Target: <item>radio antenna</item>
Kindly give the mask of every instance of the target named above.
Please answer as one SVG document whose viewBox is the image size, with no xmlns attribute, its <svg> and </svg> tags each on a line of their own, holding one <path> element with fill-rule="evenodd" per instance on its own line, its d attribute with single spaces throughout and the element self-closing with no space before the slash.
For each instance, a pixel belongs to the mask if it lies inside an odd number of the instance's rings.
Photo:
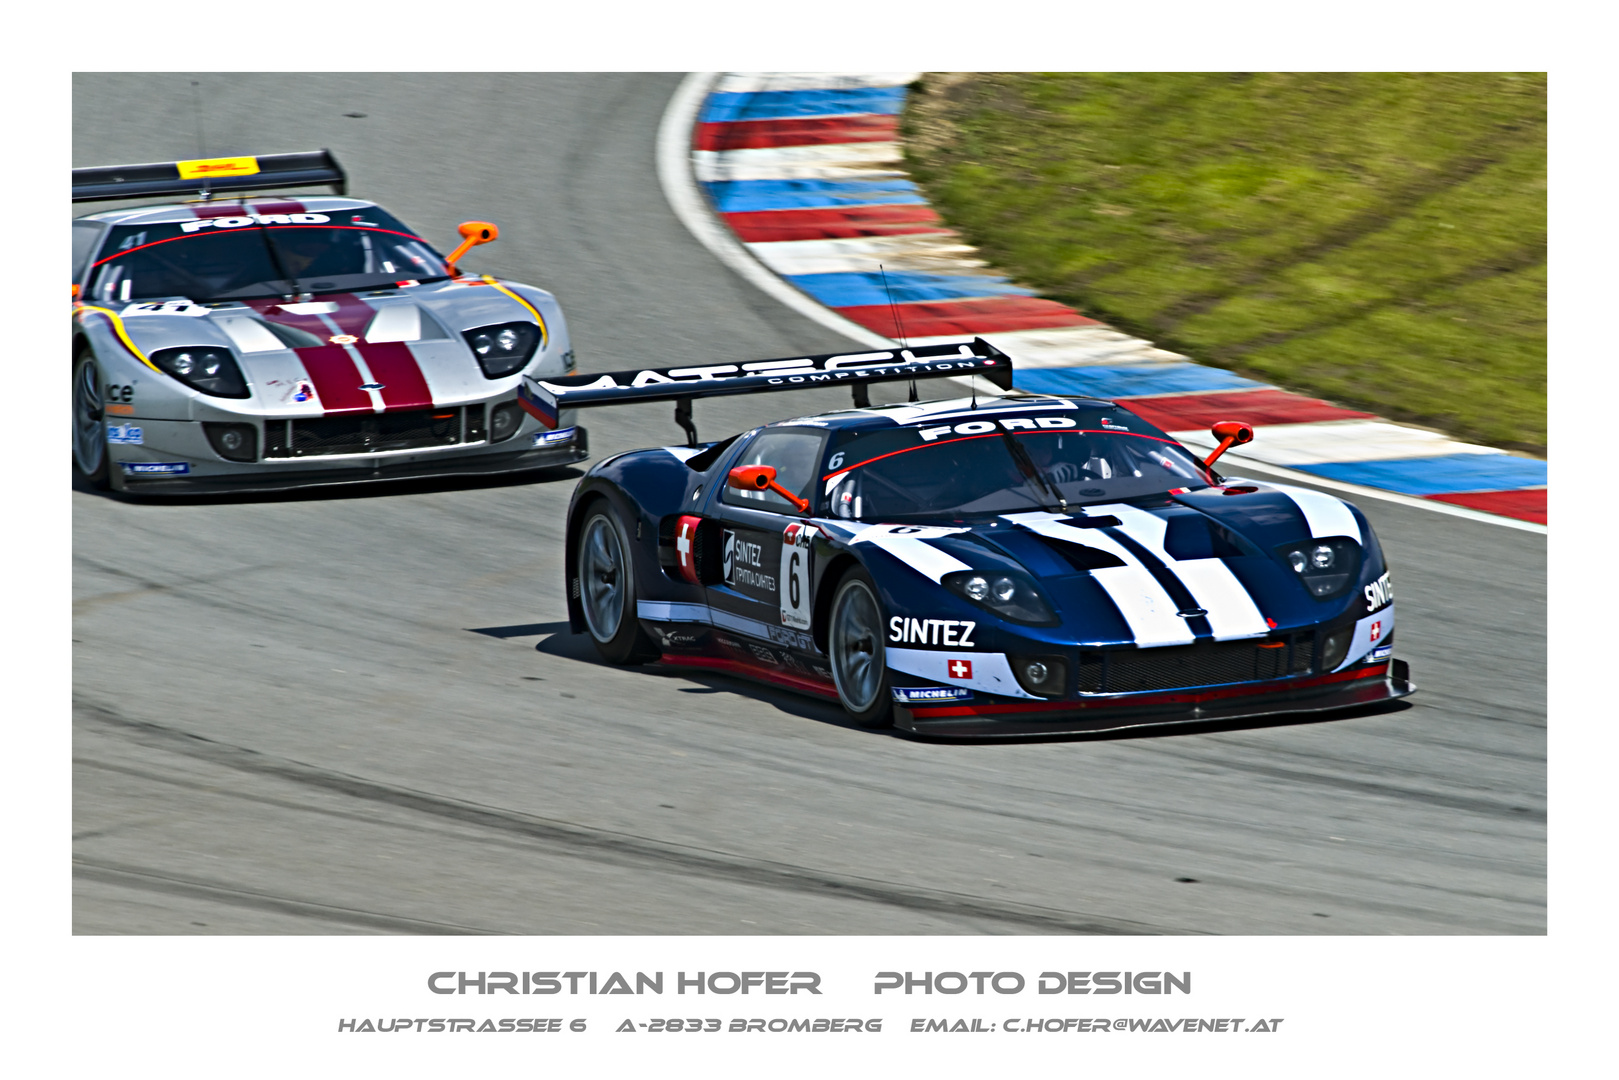
<svg viewBox="0 0 1619 1080">
<path fill-rule="evenodd" d="M 897 336 L 903 348 L 908 348 L 908 343 L 906 339 L 898 307 L 886 278 L 886 272 L 883 264 L 879 263 L 879 270 L 885 292 L 889 300 L 892 314 L 895 322 Z M 918 400 L 914 377 L 910 382 L 908 402 L 914 402 Z"/>
</svg>

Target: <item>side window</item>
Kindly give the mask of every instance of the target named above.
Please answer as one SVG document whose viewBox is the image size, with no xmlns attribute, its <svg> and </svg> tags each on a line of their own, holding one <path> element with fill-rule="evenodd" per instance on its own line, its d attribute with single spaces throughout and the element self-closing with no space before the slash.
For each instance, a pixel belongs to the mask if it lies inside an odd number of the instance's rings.
<svg viewBox="0 0 1619 1080">
<path fill-rule="evenodd" d="M 731 468 L 750 465 L 769 465 L 777 470 L 776 481 L 785 489 L 814 502 L 813 489 L 825 435 L 821 432 L 776 429 L 762 432 L 742 452 L 732 464 Z M 721 499 L 727 504 L 783 513 L 795 511 L 793 507 L 773 491 L 745 491 L 727 486 Z"/>
<path fill-rule="evenodd" d="M 74 222 L 72 231 L 73 281 L 79 281 L 103 231 L 104 226 L 96 222 Z"/>
</svg>

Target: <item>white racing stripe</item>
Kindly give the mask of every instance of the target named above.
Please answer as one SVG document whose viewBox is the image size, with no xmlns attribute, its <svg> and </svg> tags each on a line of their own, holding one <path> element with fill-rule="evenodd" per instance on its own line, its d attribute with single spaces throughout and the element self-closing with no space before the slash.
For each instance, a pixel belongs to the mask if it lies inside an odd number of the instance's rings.
<svg viewBox="0 0 1619 1080">
<path fill-rule="evenodd" d="M 1192 643 L 1196 639 L 1185 620 L 1177 615 L 1178 606 L 1147 568 L 1126 548 L 1097 529 L 1081 529 L 1061 523 L 1064 515 L 1036 512 L 1001 516 L 1003 520 L 1025 527 L 1036 533 L 1105 551 L 1118 557 L 1125 565 L 1094 570 L 1089 573 L 1108 594 L 1127 623 L 1137 646 L 1149 647 Z"/>
<path fill-rule="evenodd" d="M 1291 498 L 1305 517 L 1311 538 L 1320 538 L 1336 536 L 1347 536 L 1359 543 L 1364 543 L 1357 521 L 1344 502 L 1334 496 L 1304 488 L 1266 481 L 1268 486 L 1282 492 Z"/>
<path fill-rule="evenodd" d="M 1198 606 L 1205 609 L 1215 640 L 1225 640 L 1262 636 L 1268 633 L 1269 627 L 1250 594 L 1221 558 L 1176 560 L 1167 553 L 1164 545 L 1168 521 L 1144 510 L 1124 504 L 1109 504 L 1086 507 L 1088 516 L 1114 515 L 1120 519 L 1122 531 L 1162 561 L 1192 594 Z"/>
<path fill-rule="evenodd" d="M 970 570 L 970 566 L 928 543 L 928 540 L 965 532 L 965 529 L 892 525 L 872 525 L 857 532 L 850 540 L 850 544 L 869 543 L 890 553 L 906 565 L 937 583 L 948 573 Z"/>
</svg>

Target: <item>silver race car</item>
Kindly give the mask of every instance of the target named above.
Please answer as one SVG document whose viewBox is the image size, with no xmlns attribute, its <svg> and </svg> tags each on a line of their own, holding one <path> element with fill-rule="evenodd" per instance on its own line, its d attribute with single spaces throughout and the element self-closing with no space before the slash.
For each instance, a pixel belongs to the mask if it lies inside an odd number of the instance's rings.
<svg viewBox="0 0 1619 1080">
<path fill-rule="evenodd" d="M 494 474 L 562 465 L 588 457 L 586 431 L 528 389 L 537 378 L 566 376 L 575 366 L 565 322 L 554 296 L 531 286 L 458 271 L 457 262 L 471 246 L 496 239 L 498 228 L 482 221 L 460 225 L 463 242 L 448 257 L 372 202 L 346 198 L 346 176 L 329 151 L 73 170 L 74 202 L 190 195 L 189 200 L 92 213 L 73 219 L 73 459 L 78 474 L 93 487 L 150 495 L 285 488 L 451 474 Z M 270 188 L 328 186 L 339 196 L 290 199 L 247 195 Z"/>
</svg>

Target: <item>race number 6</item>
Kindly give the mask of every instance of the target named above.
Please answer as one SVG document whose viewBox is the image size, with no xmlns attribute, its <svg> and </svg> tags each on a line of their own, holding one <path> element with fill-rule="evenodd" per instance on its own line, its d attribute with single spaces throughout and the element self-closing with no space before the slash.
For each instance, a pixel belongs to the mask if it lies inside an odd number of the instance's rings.
<svg viewBox="0 0 1619 1080">
<path fill-rule="evenodd" d="M 810 592 L 810 562 L 812 551 L 810 544 L 814 531 L 793 523 L 784 535 L 781 553 L 780 582 L 780 615 L 783 625 L 799 629 L 809 629 L 811 625 Z"/>
</svg>

